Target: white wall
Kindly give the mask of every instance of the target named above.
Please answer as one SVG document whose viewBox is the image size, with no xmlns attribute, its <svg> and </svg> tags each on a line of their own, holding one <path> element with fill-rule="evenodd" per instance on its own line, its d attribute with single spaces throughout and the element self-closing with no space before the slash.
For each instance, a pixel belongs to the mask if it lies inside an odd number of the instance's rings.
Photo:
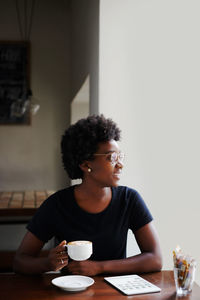
<svg viewBox="0 0 200 300">
<path fill-rule="evenodd" d="M 89 75 L 89 111 L 92 113 L 98 113 L 98 97 L 99 93 L 98 89 L 99 83 L 99 37 L 99 0 L 74 0 L 70 2 L 70 24 L 71 30 L 70 34 L 71 40 L 70 65 L 71 69 L 70 76 L 71 99 L 73 100 L 76 96 L 81 87 L 87 82 Z"/>
<path fill-rule="evenodd" d="M 90 87 L 90 83 L 89 76 L 88 76 L 78 92 L 71 103 L 70 116 L 70 124 L 74 124 L 76 122 L 80 119 L 88 116 L 89 115 L 89 111 L 90 93 L 89 94 Z"/>
<path fill-rule="evenodd" d="M 198 234 L 200 210 L 200 192 L 199 188 L 200 152 L 199 130 L 200 124 L 199 112 L 200 108 L 200 91 L 199 87 L 200 75 L 200 42 L 199 38 L 200 20 L 199 16 L 200 2 L 192 0 L 170 0 L 166 1 L 154 0 L 149 1 L 115 0 L 101 0 L 100 5 L 100 62 L 99 111 L 112 118 L 118 123 L 122 130 L 122 137 L 121 148 L 126 152 L 126 159 L 123 177 L 120 183 L 137 189 L 143 196 L 155 219 L 155 223 L 159 233 L 164 259 L 164 269 L 172 269 L 172 252 L 178 243 L 184 251 L 194 256 L 199 264 L 200 258 L 200 244 Z M 197 282 L 200 282 L 200 273 L 197 266 Z"/>
</svg>

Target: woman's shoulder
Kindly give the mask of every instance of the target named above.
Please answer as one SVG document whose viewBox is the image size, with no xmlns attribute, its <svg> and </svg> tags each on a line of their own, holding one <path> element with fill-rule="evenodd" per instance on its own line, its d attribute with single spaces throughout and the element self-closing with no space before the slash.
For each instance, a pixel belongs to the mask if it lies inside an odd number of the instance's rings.
<svg viewBox="0 0 200 300">
<path fill-rule="evenodd" d="M 119 200 L 120 201 L 124 201 L 129 205 L 139 205 L 144 204 L 144 200 L 140 193 L 136 189 L 126 186 L 118 186 L 114 188 L 113 189 L 113 196 L 114 198 Z"/>
<path fill-rule="evenodd" d="M 128 187 L 129 186 L 116 186 L 118 187 L 114 187 L 112 188 L 114 193 L 116 196 L 120 196 L 123 195 L 128 197 L 131 196 L 136 196 L 138 193 L 136 189 Z"/>
<path fill-rule="evenodd" d="M 127 204 L 128 205 L 133 205 L 137 203 L 139 200 L 140 202 L 142 198 L 136 189 L 128 187 L 129 186 L 117 186 L 112 188 L 113 198 L 116 202 L 122 202 Z"/>
<path fill-rule="evenodd" d="M 116 197 L 117 203 L 120 203 L 121 207 L 127 207 L 130 214 L 133 213 L 137 215 L 137 219 L 138 217 L 139 216 L 142 220 L 144 217 L 151 221 L 153 219 L 151 214 L 144 200 L 139 192 L 135 189 L 125 186 L 119 186 L 114 189 L 115 192 L 114 193 Z"/>
<path fill-rule="evenodd" d="M 53 194 L 50 196 L 57 197 L 62 197 L 71 194 L 69 193 L 73 194 L 74 186 L 70 186 L 65 188 L 64 188 L 57 191 Z"/>
<path fill-rule="evenodd" d="M 46 205 L 55 205 L 59 202 L 60 203 L 64 201 L 66 201 L 66 199 L 69 199 L 73 197 L 73 188 L 75 187 L 71 186 L 70 187 L 66 187 L 68 188 L 61 189 L 52 194 L 43 202 L 45 206 Z"/>
</svg>

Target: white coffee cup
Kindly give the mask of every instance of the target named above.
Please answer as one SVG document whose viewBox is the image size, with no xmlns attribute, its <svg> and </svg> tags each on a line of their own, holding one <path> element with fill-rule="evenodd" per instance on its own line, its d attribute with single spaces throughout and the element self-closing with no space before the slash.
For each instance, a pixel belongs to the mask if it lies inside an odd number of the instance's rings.
<svg viewBox="0 0 200 300">
<path fill-rule="evenodd" d="M 92 242 L 90 241 L 81 240 L 79 241 L 74 241 L 70 242 L 66 245 L 68 254 L 71 259 L 78 261 L 87 260 L 92 254 Z"/>
</svg>

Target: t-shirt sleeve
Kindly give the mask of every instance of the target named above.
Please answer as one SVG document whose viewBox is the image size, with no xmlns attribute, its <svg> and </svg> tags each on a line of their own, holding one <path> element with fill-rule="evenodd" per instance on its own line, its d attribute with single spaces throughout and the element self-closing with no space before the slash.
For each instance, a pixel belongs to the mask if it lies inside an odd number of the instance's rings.
<svg viewBox="0 0 200 300">
<path fill-rule="evenodd" d="M 37 210 L 35 214 L 28 224 L 26 228 L 38 238 L 45 243 L 49 241 L 54 235 L 54 231 L 53 220 L 55 220 L 54 211 L 55 211 L 54 206 L 54 196 L 50 196 L 49 198 L 45 200 L 42 204 Z"/>
<path fill-rule="evenodd" d="M 129 228 L 134 232 L 139 229 L 153 220 L 153 218 L 148 208 L 140 194 L 136 191 L 135 190 L 134 196 L 133 194 L 134 199 L 132 203 L 132 207 L 130 217 Z"/>
</svg>

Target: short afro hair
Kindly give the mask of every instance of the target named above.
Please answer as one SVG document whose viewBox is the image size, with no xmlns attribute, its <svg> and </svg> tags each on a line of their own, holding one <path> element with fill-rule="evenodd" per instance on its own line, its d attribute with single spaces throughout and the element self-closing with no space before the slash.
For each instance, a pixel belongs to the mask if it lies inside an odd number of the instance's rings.
<svg viewBox="0 0 200 300">
<path fill-rule="evenodd" d="M 74 124 L 69 126 L 62 137 L 61 144 L 61 148 L 62 160 L 64 168 L 68 174 L 71 179 L 76 179 L 83 178 L 83 172 L 79 167 L 82 162 L 86 160 L 91 160 L 94 158 L 93 155 L 97 150 L 99 143 L 108 141 L 112 140 L 119 141 L 120 139 L 120 130 L 115 123 L 111 119 L 107 119 L 102 115 L 93 115 L 86 118 L 81 119 Z"/>
</svg>

